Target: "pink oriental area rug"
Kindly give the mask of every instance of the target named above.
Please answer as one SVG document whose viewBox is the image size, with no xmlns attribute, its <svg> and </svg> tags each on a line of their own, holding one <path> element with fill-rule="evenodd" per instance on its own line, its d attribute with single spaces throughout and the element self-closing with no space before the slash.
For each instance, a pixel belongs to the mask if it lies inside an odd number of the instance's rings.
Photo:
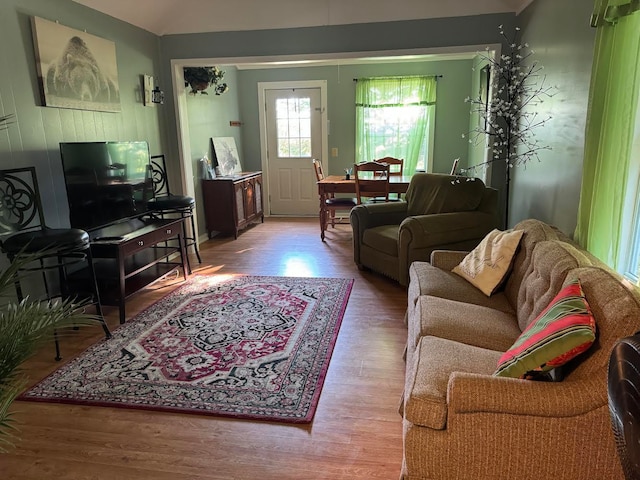
<svg viewBox="0 0 640 480">
<path fill-rule="evenodd" d="M 312 421 L 353 283 L 353 279 L 240 276 L 230 277 L 202 276 L 193 278 L 113 332 L 113 338 L 97 343 L 23 394 L 21 400 L 55 402 L 159 410 L 293 423 L 303 423 Z"/>
</svg>

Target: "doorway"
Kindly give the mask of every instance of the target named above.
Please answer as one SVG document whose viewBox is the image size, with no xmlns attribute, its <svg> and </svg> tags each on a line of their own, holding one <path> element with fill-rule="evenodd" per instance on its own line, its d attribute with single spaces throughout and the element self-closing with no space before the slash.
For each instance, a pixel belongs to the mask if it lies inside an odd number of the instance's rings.
<svg viewBox="0 0 640 480">
<path fill-rule="evenodd" d="M 265 202 L 268 215 L 309 216 L 318 214 L 318 197 L 315 176 L 312 164 L 314 158 L 322 160 L 326 157 L 328 141 L 326 137 L 326 81 L 302 81 L 298 82 L 258 82 L 260 108 L 261 142 L 266 198 Z"/>
<path fill-rule="evenodd" d="M 460 46 L 443 49 L 408 49 L 367 52 L 345 52 L 326 54 L 312 54 L 233 57 L 216 57 L 197 59 L 171 59 L 171 75 L 174 100 L 175 116 L 169 119 L 169 130 L 175 129 L 177 145 L 169 140 L 169 148 L 177 148 L 180 170 L 181 192 L 196 197 L 195 186 L 198 174 L 192 159 L 199 156 L 200 152 L 192 152 L 187 113 L 187 94 L 184 85 L 183 66 L 233 65 L 243 69 L 256 68 L 277 68 L 303 64 L 312 67 L 318 65 L 337 65 L 357 63 L 378 63 L 404 61 L 414 61 L 427 58 L 434 60 L 453 58 L 472 59 L 478 50 L 478 46 Z M 329 158 L 328 137 L 330 133 L 327 111 L 327 80 L 322 80 L 291 82 L 265 82 L 268 88 L 307 88 L 320 87 L 321 91 L 322 125 L 323 129 L 321 158 L 325 172 L 329 172 L 328 164 Z M 260 167 L 264 176 L 263 195 L 266 215 L 270 213 L 268 165 L 266 155 L 266 134 L 264 126 L 264 110 L 258 109 L 258 132 L 252 132 L 253 136 L 259 133 L 261 162 Z M 259 103 L 264 106 L 264 93 L 265 85 L 258 84 Z M 501 44 L 494 44 L 489 46 L 499 58 Z M 204 218 L 199 215 L 198 220 L 199 231 L 204 231 Z M 203 234 L 201 241 L 207 239 Z"/>
</svg>

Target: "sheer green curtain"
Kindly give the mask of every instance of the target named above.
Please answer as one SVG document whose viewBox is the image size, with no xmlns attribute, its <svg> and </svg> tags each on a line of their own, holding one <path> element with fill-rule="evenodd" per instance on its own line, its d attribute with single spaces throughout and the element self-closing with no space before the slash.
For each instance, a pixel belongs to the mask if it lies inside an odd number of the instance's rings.
<svg viewBox="0 0 640 480">
<path fill-rule="evenodd" d="M 420 156 L 424 156 L 426 168 L 427 144 L 430 124 L 433 120 L 436 100 L 436 76 L 408 76 L 400 77 L 362 78 L 357 80 L 356 91 L 356 161 L 368 161 L 388 156 L 404 159 L 404 175 L 411 175 L 415 172 Z"/>
<path fill-rule="evenodd" d="M 630 234 L 630 223 L 634 216 L 638 189 L 640 158 L 633 158 L 632 149 L 640 86 L 640 14 L 638 1 L 620 0 L 597 0 L 591 24 L 597 29 L 586 132 L 585 153 L 580 203 L 575 237 L 580 244 L 611 266 L 622 272 L 625 253 L 624 246 Z"/>
</svg>

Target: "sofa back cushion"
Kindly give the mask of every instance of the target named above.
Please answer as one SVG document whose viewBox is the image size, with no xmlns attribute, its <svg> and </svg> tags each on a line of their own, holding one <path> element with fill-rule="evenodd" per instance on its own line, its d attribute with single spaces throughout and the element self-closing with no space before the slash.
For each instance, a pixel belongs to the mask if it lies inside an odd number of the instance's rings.
<svg viewBox="0 0 640 480">
<path fill-rule="evenodd" d="M 550 226 L 543 222 L 533 219 L 529 219 L 520 222 L 514 226 L 513 230 L 523 230 L 524 234 L 520 242 L 519 248 L 512 262 L 512 270 L 506 281 L 504 290 L 507 298 L 512 307 L 516 310 L 518 305 L 518 297 L 523 280 L 529 269 L 534 247 L 539 242 L 547 240 L 556 240 L 560 238 L 570 240 L 554 227 Z"/>
<path fill-rule="evenodd" d="M 569 376 L 573 379 L 584 378 L 588 379 L 597 376 L 605 376 L 611 352 L 618 339 L 635 334 L 640 328 L 640 296 L 635 286 L 626 286 L 617 274 L 610 270 L 597 267 L 587 267 L 573 270 L 567 274 L 565 285 L 577 279 L 580 281 L 585 297 L 588 302 L 596 322 L 597 333 L 595 342 L 591 348 L 571 364 L 567 364 L 564 369 L 565 379 Z M 606 383 L 602 382 L 602 389 L 606 389 Z M 566 369 L 570 366 L 574 367 L 573 371 Z"/>
<path fill-rule="evenodd" d="M 481 203 L 486 186 L 479 178 L 472 181 L 466 177 L 459 177 L 441 174 L 423 173 L 416 173 L 412 178 L 406 194 L 408 216 L 469 211 L 475 211 Z"/>
<path fill-rule="evenodd" d="M 518 323 L 522 332 L 542 311 L 553 299 L 561 289 L 569 271 L 578 267 L 591 266 L 591 260 L 573 245 L 557 240 L 536 242 L 531 254 L 531 259 L 523 276 L 517 298 L 516 307 Z"/>
<path fill-rule="evenodd" d="M 589 348 L 595 340 L 596 324 L 578 280 L 564 287 L 546 308 L 541 313 L 522 333 L 512 346 L 500 358 L 495 375 L 516 378 L 543 378 L 550 371 L 562 366 Z"/>
</svg>

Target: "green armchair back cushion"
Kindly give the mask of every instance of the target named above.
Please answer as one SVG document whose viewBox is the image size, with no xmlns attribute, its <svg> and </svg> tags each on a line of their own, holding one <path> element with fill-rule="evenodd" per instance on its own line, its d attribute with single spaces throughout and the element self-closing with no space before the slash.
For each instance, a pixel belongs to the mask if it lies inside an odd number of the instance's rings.
<svg viewBox="0 0 640 480">
<path fill-rule="evenodd" d="M 413 176 L 406 194 L 407 208 L 407 216 L 423 215 L 469 211 L 475 211 L 481 203 L 486 186 L 480 179 L 457 178 L 449 175 L 429 174 L 424 174 L 417 174 Z"/>
<path fill-rule="evenodd" d="M 432 251 L 437 249 L 460 250 L 471 250 L 493 229 L 498 226 L 498 195 L 496 190 L 488 187 L 480 180 L 441 174 L 418 173 L 413 176 L 403 202 L 359 205 L 352 210 L 350 218 L 353 230 L 354 260 L 359 268 L 368 268 L 393 278 L 403 285 L 408 284 L 408 268 L 415 260 L 428 261 Z"/>
</svg>

